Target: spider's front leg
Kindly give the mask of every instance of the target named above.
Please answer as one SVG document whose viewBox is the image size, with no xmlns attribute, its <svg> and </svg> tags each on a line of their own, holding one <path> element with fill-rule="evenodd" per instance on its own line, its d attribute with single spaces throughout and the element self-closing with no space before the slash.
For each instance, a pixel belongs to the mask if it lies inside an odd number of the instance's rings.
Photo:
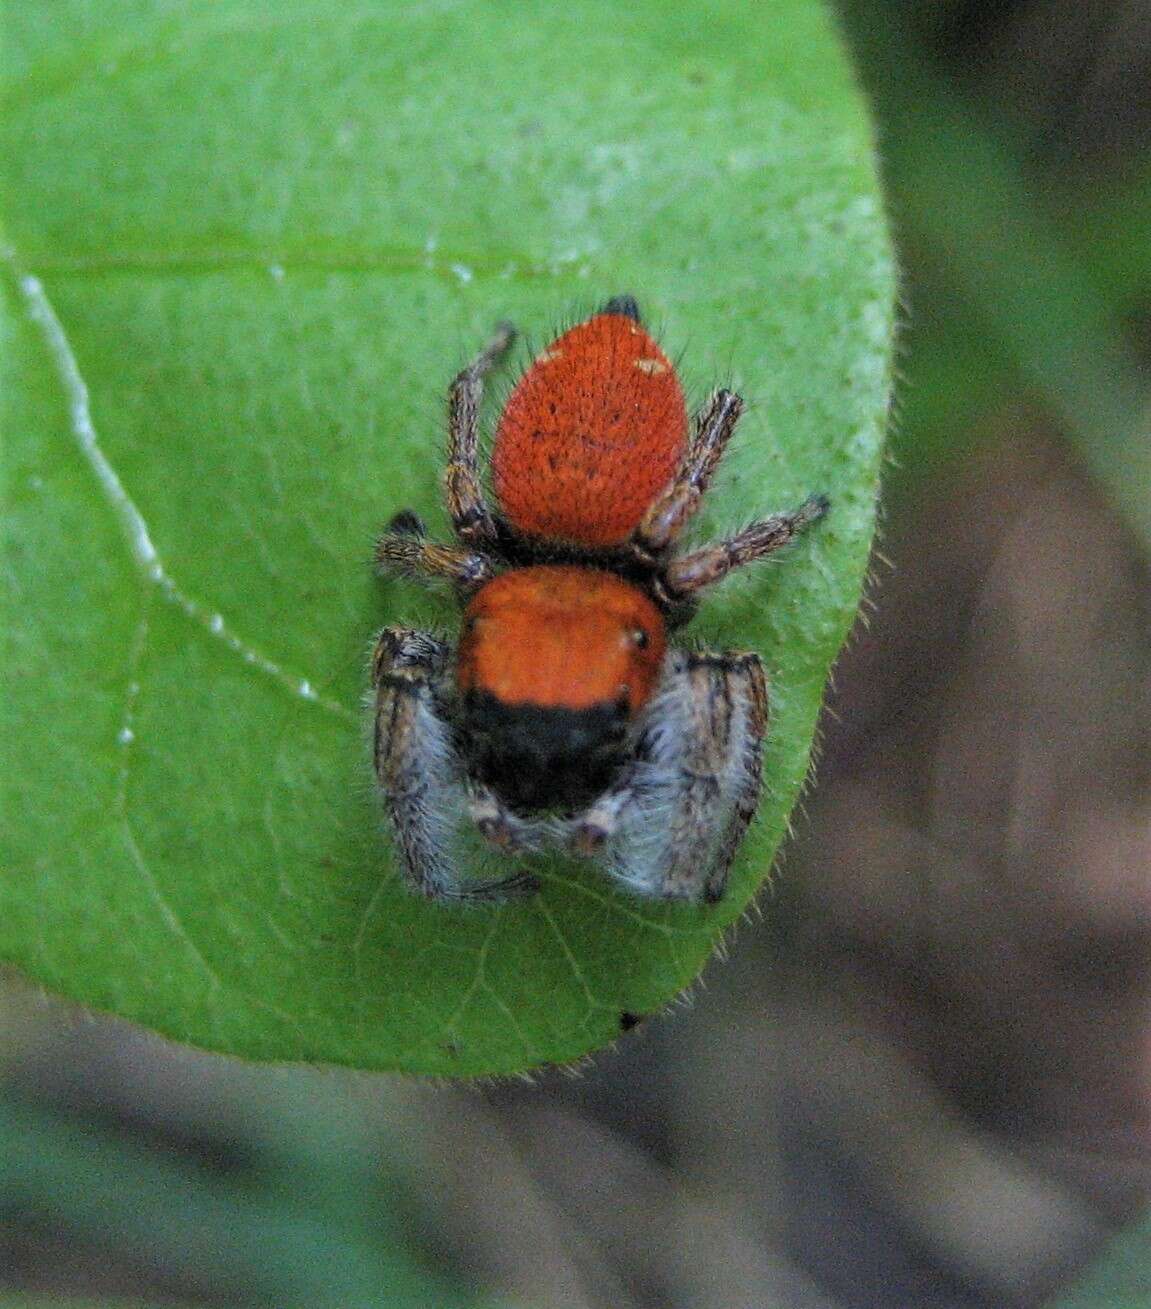
<svg viewBox="0 0 1151 1309">
<path fill-rule="evenodd" d="M 634 892 L 660 898 L 718 901 L 724 893 L 732 860 L 758 805 L 762 772 L 761 748 L 767 720 L 767 692 L 763 665 L 756 654 L 672 651 L 659 692 L 647 711 L 634 759 L 616 783 L 570 823 L 569 838 L 577 853 L 602 855 L 611 874 Z"/>
<path fill-rule="evenodd" d="M 393 825 L 404 875 L 414 890 L 431 899 L 458 901 L 496 900 L 535 889 L 534 879 L 519 873 L 503 878 L 468 883 L 462 872 L 456 850 L 460 828 L 469 819 L 469 797 L 463 766 L 453 743 L 451 728 L 437 707 L 435 690 L 444 678 L 451 654 L 449 647 L 429 634 L 412 629 L 386 628 L 380 633 L 372 656 L 371 673 L 375 695 L 374 759 L 376 775 Z"/>
</svg>

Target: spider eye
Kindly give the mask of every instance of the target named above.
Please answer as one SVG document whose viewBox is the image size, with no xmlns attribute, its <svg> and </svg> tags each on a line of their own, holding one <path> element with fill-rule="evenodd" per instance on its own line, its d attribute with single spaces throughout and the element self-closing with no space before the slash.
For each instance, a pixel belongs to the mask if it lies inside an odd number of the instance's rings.
<svg viewBox="0 0 1151 1309">
<path fill-rule="evenodd" d="M 633 629 L 630 634 L 631 641 L 635 648 L 640 650 L 648 648 L 650 641 L 649 633 L 644 629 L 638 627 Z"/>
</svg>

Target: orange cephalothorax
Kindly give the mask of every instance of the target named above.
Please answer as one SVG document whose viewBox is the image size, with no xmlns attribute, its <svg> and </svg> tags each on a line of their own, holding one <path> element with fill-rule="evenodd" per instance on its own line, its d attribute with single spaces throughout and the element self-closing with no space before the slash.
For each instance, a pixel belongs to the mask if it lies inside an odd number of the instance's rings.
<svg viewBox="0 0 1151 1309">
<path fill-rule="evenodd" d="M 610 573 L 572 566 L 538 565 L 503 574 L 485 584 L 467 606 L 457 660 L 457 678 L 462 697 L 459 721 L 470 773 L 516 811 L 579 808 L 604 790 L 626 757 L 629 723 L 650 697 L 666 651 L 664 619 L 654 604 L 635 586 Z"/>
<path fill-rule="evenodd" d="M 645 329 L 625 313 L 603 312 L 566 332 L 536 357 L 512 392 L 499 421 L 492 456 L 493 487 L 506 518 L 521 535 L 603 549 L 623 543 L 640 522 L 644 512 L 677 471 L 686 444 L 687 418 L 682 390 L 672 364 Z"/>
<path fill-rule="evenodd" d="M 658 675 L 666 648 L 665 623 L 657 607 L 636 587 L 614 575 L 580 567 L 544 565 L 520 569 L 500 575 L 483 586 L 466 607 L 458 658 L 458 681 L 461 691 L 486 693 L 504 704 L 581 710 L 621 703 L 630 717 L 648 701 Z"/>
</svg>

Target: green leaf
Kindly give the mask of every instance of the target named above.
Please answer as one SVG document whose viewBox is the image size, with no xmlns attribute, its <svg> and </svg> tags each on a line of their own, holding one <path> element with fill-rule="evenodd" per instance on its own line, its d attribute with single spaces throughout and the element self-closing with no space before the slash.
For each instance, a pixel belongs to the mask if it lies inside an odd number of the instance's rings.
<svg viewBox="0 0 1151 1309">
<path fill-rule="evenodd" d="M 857 606 L 871 536 L 889 383 L 893 280 L 866 115 L 822 4 L 505 3 L 405 5 L 77 3 L 18 5 L 7 14 L 4 580 L 8 590 L 0 952 L 49 988 L 195 1044 L 254 1058 L 324 1061 L 452 1075 L 510 1072 L 594 1050 L 688 985 L 764 879 L 805 776 L 823 684 Z M 444 533 L 439 494 L 445 384 L 498 318 L 513 317 L 535 342 L 622 291 L 636 293 L 699 402 L 720 381 L 740 389 L 752 405 L 698 529 L 702 537 L 826 490 L 833 512 L 784 558 L 726 586 L 689 630 L 694 639 L 761 650 L 773 677 L 766 797 L 724 903 L 708 909 L 629 900 L 586 865 L 550 860 L 542 893 L 528 902 L 466 912 L 418 902 L 400 887 L 372 788 L 362 709 L 370 638 L 383 622 L 454 623 L 449 603 L 370 575 L 372 535 L 398 507 L 413 505 Z"/>
</svg>

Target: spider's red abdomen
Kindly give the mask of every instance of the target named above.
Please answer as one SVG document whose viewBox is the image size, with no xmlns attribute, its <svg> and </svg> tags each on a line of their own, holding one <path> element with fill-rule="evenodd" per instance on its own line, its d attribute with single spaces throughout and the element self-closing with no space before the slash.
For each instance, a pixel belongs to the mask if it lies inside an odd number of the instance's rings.
<svg viewBox="0 0 1151 1309">
<path fill-rule="evenodd" d="M 506 517 L 518 534 L 598 549 L 622 544 L 635 529 L 647 508 L 676 472 L 687 438 L 687 418 L 682 388 L 671 363 L 645 328 L 626 314 L 601 313 L 563 334 L 534 360 L 512 392 L 499 421 L 492 456 L 494 490 Z"/>
</svg>

